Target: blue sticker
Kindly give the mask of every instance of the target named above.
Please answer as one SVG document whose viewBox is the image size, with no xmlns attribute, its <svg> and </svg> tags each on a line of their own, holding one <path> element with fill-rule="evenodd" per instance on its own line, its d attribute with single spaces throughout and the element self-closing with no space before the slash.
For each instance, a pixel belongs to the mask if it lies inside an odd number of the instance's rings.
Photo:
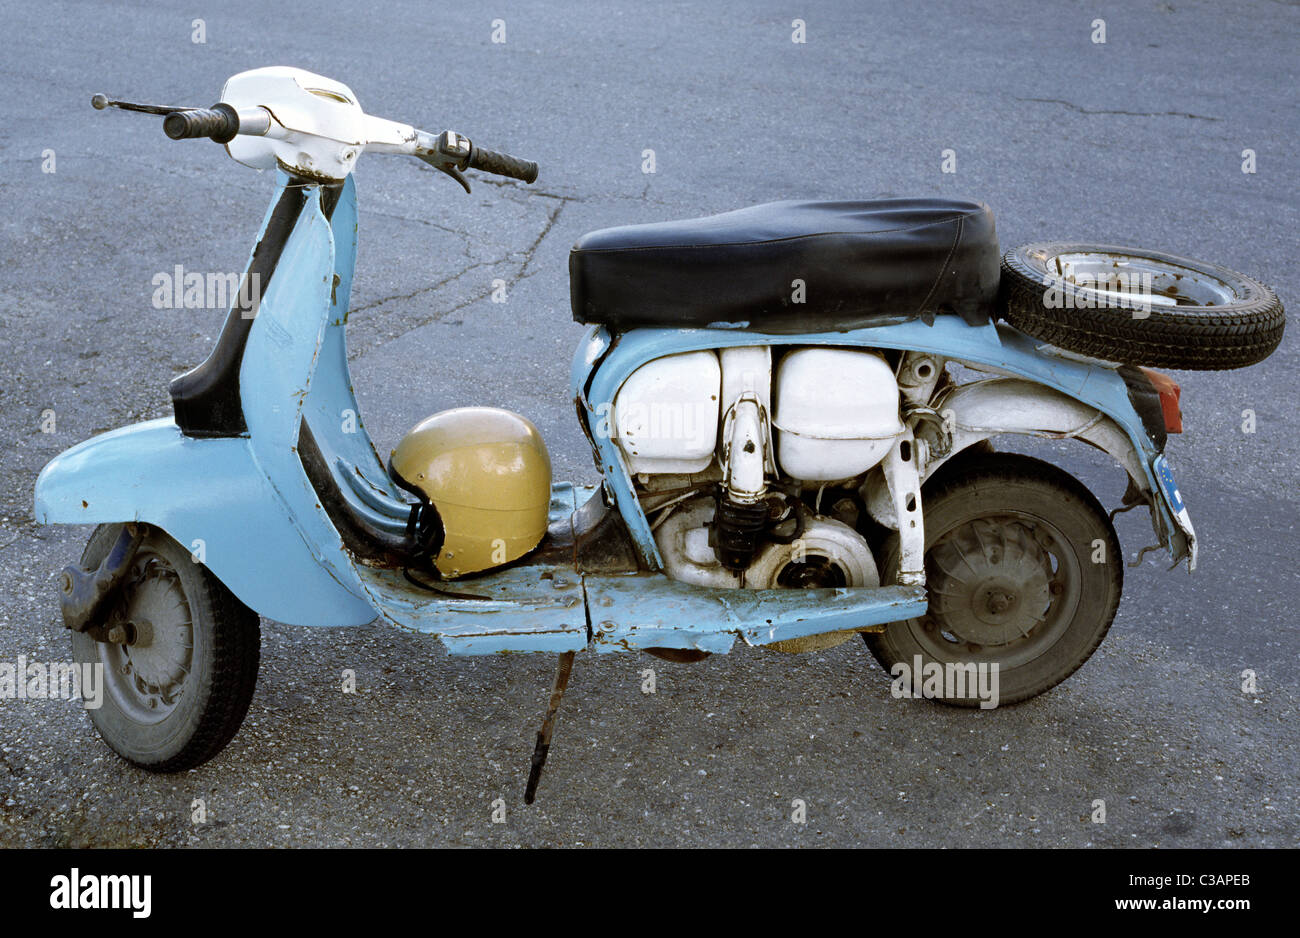
<svg viewBox="0 0 1300 938">
<path fill-rule="evenodd" d="M 1175 514 L 1183 511 L 1185 507 L 1171 468 L 1164 456 L 1160 455 L 1153 461 L 1153 468 L 1164 492 L 1168 499 Z"/>
</svg>

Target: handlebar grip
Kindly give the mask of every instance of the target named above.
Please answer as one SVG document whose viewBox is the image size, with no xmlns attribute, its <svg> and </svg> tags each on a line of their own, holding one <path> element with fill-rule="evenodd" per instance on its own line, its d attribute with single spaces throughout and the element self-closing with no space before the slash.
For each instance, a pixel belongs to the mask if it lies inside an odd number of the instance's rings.
<svg viewBox="0 0 1300 938">
<path fill-rule="evenodd" d="M 538 175 L 538 167 L 536 163 L 473 145 L 468 165 L 469 168 L 517 179 L 529 183 L 535 182 Z"/>
<path fill-rule="evenodd" d="M 163 127 L 168 137 L 175 140 L 207 137 L 219 143 L 227 143 L 238 134 L 240 127 L 238 114 L 233 107 L 223 102 L 206 109 L 199 108 L 172 112 L 165 117 Z"/>
</svg>

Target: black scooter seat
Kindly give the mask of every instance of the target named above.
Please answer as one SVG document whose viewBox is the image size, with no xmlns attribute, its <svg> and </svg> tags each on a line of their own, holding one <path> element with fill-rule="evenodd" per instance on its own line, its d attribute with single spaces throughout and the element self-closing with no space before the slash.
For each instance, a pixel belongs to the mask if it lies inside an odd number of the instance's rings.
<svg viewBox="0 0 1300 938">
<path fill-rule="evenodd" d="M 942 314 L 957 314 L 973 324 L 987 322 L 993 312 L 1001 270 L 993 213 L 984 203 L 951 199 L 923 198 L 864 201 L 781 201 L 701 218 L 601 229 L 584 235 L 572 248 L 569 261 L 573 317 L 578 323 L 601 324 L 615 332 L 641 327 L 698 328 L 714 326 L 785 334 L 844 330 Z"/>
</svg>

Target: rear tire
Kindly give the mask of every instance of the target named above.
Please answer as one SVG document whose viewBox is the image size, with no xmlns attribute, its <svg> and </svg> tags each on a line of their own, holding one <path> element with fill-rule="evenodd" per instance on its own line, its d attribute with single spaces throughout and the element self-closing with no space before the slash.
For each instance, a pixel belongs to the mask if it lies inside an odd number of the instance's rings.
<svg viewBox="0 0 1300 938">
<path fill-rule="evenodd" d="M 88 711 L 95 727 L 109 747 L 136 766 L 155 772 L 180 772 L 209 760 L 225 747 L 241 726 L 253 695 L 260 658 L 260 618 L 239 601 L 204 565 L 194 562 L 189 552 L 159 528 L 149 528 L 108 621 L 127 624 L 133 640 L 128 644 L 102 643 L 81 632 L 70 635 L 76 662 L 103 665 L 102 706 Z M 107 554 L 120 533 L 120 525 L 101 525 L 92 535 L 82 556 L 82 566 L 93 570 Z"/>
<path fill-rule="evenodd" d="M 918 656 L 923 666 L 968 663 L 998 665 L 998 705 L 1013 704 L 1045 692 L 1074 673 L 1097 649 L 1114 619 L 1122 590 L 1123 560 L 1118 541 L 1102 505 L 1078 480 L 1048 463 L 1015 453 L 972 454 L 961 473 L 942 474 L 923 490 L 927 585 L 931 608 L 920 618 L 889 624 L 882 633 L 863 633 L 868 647 L 887 672 L 904 663 L 911 674 Z M 977 707 L 982 702 L 973 690 L 963 696 L 934 698 L 952 706 Z M 897 534 L 891 538 L 884 569 L 897 570 Z"/>
</svg>

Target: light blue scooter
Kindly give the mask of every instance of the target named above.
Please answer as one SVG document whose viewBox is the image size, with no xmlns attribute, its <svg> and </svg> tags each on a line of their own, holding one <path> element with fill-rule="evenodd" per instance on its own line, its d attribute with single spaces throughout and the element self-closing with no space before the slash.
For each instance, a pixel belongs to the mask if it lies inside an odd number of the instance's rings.
<svg viewBox="0 0 1300 938">
<path fill-rule="evenodd" d="M 185 769 L 214 756 L 235 734 L 250 702 L 258 664 L 259 616 L 295 625 L 354 626 L 376 619 L 438 637 L 452 654 L 552 652 L 561 663 L 534 757 L 526 798 L 533 797 L 575 651 L 642 652 L 687 662 L 743 644 L 794 652 L 823 648 L 860 633 L 884 665 L 919 689 L 926 668 L 947 669 L 947 702 L 976 706 L 975 671 L 991 668 L 1002 703 L 1025 699 L 1062 681 L 1093 652 L 1116 612 L 1124 563 L 1107 513 L 1079 482 L 1047 463 L 992 451 L 987 439 L 1003 432 L 1078 439 L 1110 452 L 1129 477 L 1123 507 L 1147 506 L 1159 544 L 1194 568 L 1197 539 L 1162 449 L 1178 422 L 1177 387 L 1159 374 L 1062 351 L 995 318 L 1037 311 L 1009 297 L 988 209 L 977 203 L 909 199 L 880 203 L 776 203 L 708 219 L 596 231 L 573 248 L 574 317 L 592 324 L 575 353 L 570 392 L 603 480 L 598 487 L 553 483 L 545 537 L 523 556 L 466 577 L 439 576 L 421 539 L 419 498 L 390 474 L 358 418 L 344 339 L 359 224 L 351 170 L 362 150 L 412 154 L 458 179 L 470 167 L 532 182 L 536 165 L 481 149 L 453 132 L 436 136 L 363 114 L 347 86 L 296 69 L 261 69 L 233 77 L 213 109 L 164 108 L 95 99 L 94 104 L 163 114 L 169 137 L 212 137 L 247 164 L 276 170 L 275 190 L 237 299 L 210 358 L 172 383 L 175 416 L 125 427 L 77 444 L 48 463 L 35 485 L 37 522 L 98 525 L 81 561 L 63 571 L 60 600 L 77 659 L 105 664 L 107 700 L 91 717 L 110 746 L 133 763 L 158 772 Z M 1149 319 L 1244 293 L 1237 275 L 1203 264 L 1181 289 L 1169 272 L 1191 262 L 1146 252 L 1076 247 L 1037 258 L 1048 286 L 1053 263 L 1068 295 L 1109 295 L 1127 320 L 1145 295 Z M 1151 276 L 1149 282 L 1088 284 L 1104 252 Z M 656 437 L 647 415 L 658 410 L 693 418 Z"/>
</svg>

